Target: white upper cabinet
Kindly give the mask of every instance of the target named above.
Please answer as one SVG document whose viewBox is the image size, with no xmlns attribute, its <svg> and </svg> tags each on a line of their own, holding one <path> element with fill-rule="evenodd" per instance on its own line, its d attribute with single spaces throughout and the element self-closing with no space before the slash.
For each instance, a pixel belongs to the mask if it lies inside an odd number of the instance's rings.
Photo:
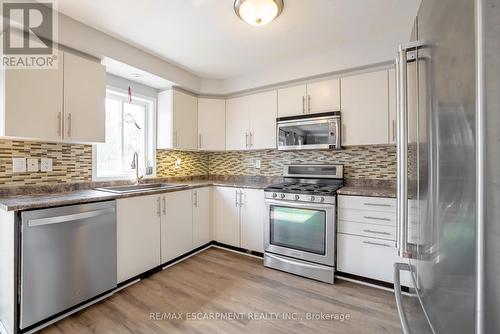
<svg viewBox="0 0 500 334">
<path fill-rule="evenodd" d="M 340 110 L 340 80 L 338 78 L 329 80 L 314 82 L 307 85 L 307 113 L 318 113 L 336 111 Z"/>
<path fill-rule="evenodd" d="M 225 99 L 220 99 L 198 98 L 198 146 L 200 150 L 215 151 L 221 151 L 225 150 L 225 142 L 226 104 Z"/>
<path fill-rule="evenodd" d="M 394 68 L 388 69 L 388 71 L 389 107 L 389 144 L 396 144 L 397 140 L 397 108 L 396 76 L 396 72 Z"/>
<path fill-rule="evenodd" d="M 267 91 L 269 92 L 258 93 L 226 100 L 226 150 L 261 149 L 276 148 L 276 128 L 277 106 L 277 91 Z"/>
<path fill-rule="evenodd" d="M 64 134 L 63 136 L 66 140 L 74 142 L 105 142 L 105 117 L 106 73 L 105 66 L 100 64 L 69 53 L 64 53 L 64 60 Z"/>
<path fill-rule="evenodd" d="M 300 85 L 298 86 L 290 87 L 278 89 L 278 117 L 294 116 L 306 113 L 306 107 L 307 90 L 306 85 Z"/>
<path fill-rule="evenodd" d="M 301 85 L 279 89 L 278 92 L 278 117 L 294 116 L 304 114 L 310 114 L 335 111 L 340 110 L 340 80 L 336 78 L 334 79 L 315 82 L 305 85 Z"/>
<path fill-rule="evenodd" d="M 226 150 L 244 150 L 248 148 L 249 138 L 250 115 L 249 114 L 247 97 L 239 97 L 226 100 Z"/>
<path fill-rule="evenodd" d="M 158 93 L 157 145 L 159 149 L 198 149 L 198 98 L 188 94 L 174 89 Z"/>
<path fill-rule="evenodd" d="M 1 105 L 4 124 L 0 124 L 0 135 L 10 137 L 56 141 L 83 142 L 105 142 L 105 100 L 106 86 L 105 67 L 98 62 L 89 60 L 63 51 L 58 51 L 58 69 L 18 70 L 4 70 L 1 90 L 3 97 Z"/>
<path fill-rule="evenodd" d="M 276 128 L 277 106 L 277 91 L 271 91 L 250 95 L 249 98 L 250 125 L 249 148 L 252 149 L 269 149 L 276 148 Z"/>
<path fill-rule="evenodd" d="M 55 140 L 62 140 L 62 132 L 63 94 L 63 73 L 64 59 L 62 56 L 63 52 L 58 52 L 58 69 L 37 69 L 31 70 L 25 69 L 21 70 L 13 69 L 8 69 L 4 70 L 3 85 L 2 91 L 3 95 L 3 101 L 2 106 L 4 118 L 4 123 L 1 127 L 3 136 L 40 139 Z"/>
<path fill-rule="evenodd" d="M 388 70 L 379 71 L 344 77 L 341 81 L 342 104 L 341 108 L 342 114 L 342 146 L 357 145 L 387 144 L 389 139 L 388 122 L 389 117 L 388 94 Z"/>
</svg>

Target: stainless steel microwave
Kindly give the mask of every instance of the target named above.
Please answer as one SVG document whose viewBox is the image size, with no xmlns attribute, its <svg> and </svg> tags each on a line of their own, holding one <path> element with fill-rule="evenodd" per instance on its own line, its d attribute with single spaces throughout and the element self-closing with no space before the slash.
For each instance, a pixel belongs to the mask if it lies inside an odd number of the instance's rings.
<svg viewBox="0 0 500 334">
<path fill-rule="evenodd" d="M 320 149 L 341 149 L 341 118 L 340 111 L 326 113 L 302 115 L 277 118 L 277 146 L 278 150 L 297 150 Z"/>
</svg>

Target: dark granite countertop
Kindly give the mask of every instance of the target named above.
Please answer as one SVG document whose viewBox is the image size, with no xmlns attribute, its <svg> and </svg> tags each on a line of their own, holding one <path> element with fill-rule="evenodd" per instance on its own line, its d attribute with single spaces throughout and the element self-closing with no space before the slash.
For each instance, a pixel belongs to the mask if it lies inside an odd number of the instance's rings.
<svg viewBox="0 0 500 334">
<path fill-rule="evenodd" d="M 46 208 L 58 206 L 87 203 L 147 195 L 171 192 L 203 187 L 210 186 L 219 186 L 258 189 L 263 189 L 275 181 L 263 179 L 241 178 L 243 179 L 236 179 L 212 180 L 207 179 L 189 180 L 181 180 L 177 181 L 169 180 L 165 181 L 171 183 L 178 184 L 178 187 L 163 189 L 147 190 L 138 192 L 117 194 L 93 189 L 89 189 L 58 191 L 51 190 L 52 188 L 48 187 L 45 193 L 18 195 L 8 195 L 0 197 L 0 209 L 8 211 L 18 211 L 41 208 Z M 163 179 L 155 179 L 154 182 L 165 182 Z M 99 187 L 106 186 L 101 184 L 95 187 Z"/>
<path fill-rule="evenodd" d="M 396 198 L 396 189 L 392 188 L 386 188 L 364 187 L 349 186 L 341 188 L 337 192 L 337 194 L 342 195 L 356 196 L 375 197 L 381 197 Z"/>
</svg>

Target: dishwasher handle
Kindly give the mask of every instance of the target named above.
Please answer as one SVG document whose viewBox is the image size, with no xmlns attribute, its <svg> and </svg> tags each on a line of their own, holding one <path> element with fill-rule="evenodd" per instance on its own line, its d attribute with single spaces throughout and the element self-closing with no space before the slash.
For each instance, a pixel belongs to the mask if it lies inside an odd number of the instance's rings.
<svg viewBox="0 0 500 334">
<path fill-rule="evenodd" d="M 96 217 L 104 215 L 111 214 L 115 212 L 115 208 L 106 208 L 102 209 L 72 214 L 42 218 L 30 219 L 28 221 L 28 227 L 35 227 L 39 226 L 55 224 L 67 222 L 84 219 Z"/>
</svg>

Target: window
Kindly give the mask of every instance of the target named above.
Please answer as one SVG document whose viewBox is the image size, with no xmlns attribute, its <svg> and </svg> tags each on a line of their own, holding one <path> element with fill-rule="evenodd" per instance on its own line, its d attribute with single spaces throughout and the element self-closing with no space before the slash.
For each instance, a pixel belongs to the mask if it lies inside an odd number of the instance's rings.
<svg viewBox="0 0 500 334">
<path fill-rule="evenodd" d="M 93 169 L 94 179 L 106 179 L 129 178 L 135 176 L 135 170 L 131 168 L 134 153 L 138 152 L 140 174 L 144 175 L 147 167 L 153 167 L 155 162 L 154 127 L 154 110 L 155 104 L 153 99 L 149 99 L 142 97 L 133 97 L 132 101 L 129 103 L 127 94 L 114 90 L 108 89 L 105 102 L 106 124 L 106 143 L 94 145 L 94 165 Z"/>
</svg>

